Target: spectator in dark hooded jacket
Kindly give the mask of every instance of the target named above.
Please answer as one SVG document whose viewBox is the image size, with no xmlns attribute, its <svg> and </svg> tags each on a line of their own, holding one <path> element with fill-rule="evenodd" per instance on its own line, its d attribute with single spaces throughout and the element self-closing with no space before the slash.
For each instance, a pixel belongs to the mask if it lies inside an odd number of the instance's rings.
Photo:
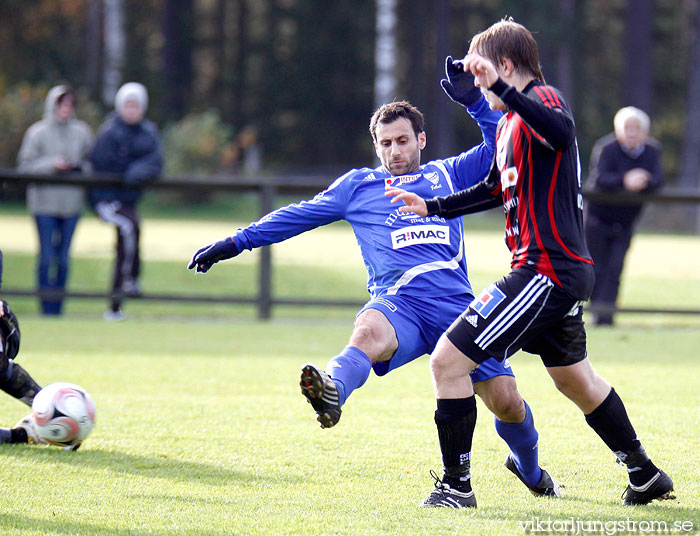
<svg viewBox="0 0 700 536">
<path fill-rule="evenodd" d="M 104 314 L 107 320 L 118 320 L 125 318 L 121 308 L 123 296 L 140 295 L 140 262 L 139 245 L 140 227 L 137 205 L 142 193 L 140 187 L 143 182 L 158 177 L 162 171 L 163 159 L 161 142 L 157 127 L 144 116 L 149 102 L 146 89 L 141 83 L 131 82 L 120 87 L 115 97 L 115 111 L 101 128 L 92 155 L 94 171 L 119 175 L 121 182 L 118 186 L 94 188 L 90 193 L 90 204 L 102 220 L 115 226 L 117 231 L 116 256 L 110 309 Z"/>
</svg>

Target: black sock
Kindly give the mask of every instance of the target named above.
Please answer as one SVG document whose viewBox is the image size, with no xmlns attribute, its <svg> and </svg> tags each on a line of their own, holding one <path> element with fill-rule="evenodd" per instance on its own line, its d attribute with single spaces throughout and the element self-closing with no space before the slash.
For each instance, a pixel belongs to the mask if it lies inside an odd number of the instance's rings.
<svg viewBox="0 0 700 536">
<path fill-rule="evenodd" d="M 35 396 L 41 388 L 26 370 L 19 365 L 8 359 L 4 361 L 4 365 L 0 379 L 0 389 L 28 405 L 30 407 Z"/>
<path fill-rule="evenodd" d="M 27 443 L 28 439 L 27 432 L 22 428 L 13 428 L 9 430 L 10 432 L 10 439 L 9 443 Z"/>
<path fill-rule="evenodd" d="M 620 462 L 627 465 L 631 484 L 639 485 L 643 484 L 653 477 L 657 470 L 642 448 L 627 414 L 623 402 L 612 387 L 609 395 L 598 407 L 585 417 L 587 422 L 613 452 Z"/>
<path fill-rule="evenodd" d="M 475 427 L 477 414 L 475 396 L 461 399 L 438 399 L 435 416 L 446 479 L 452 487 L 456 487 L 462 491 L 471 491 L 470 478 L 470 463 L 472 440 Z"/>
</svg>

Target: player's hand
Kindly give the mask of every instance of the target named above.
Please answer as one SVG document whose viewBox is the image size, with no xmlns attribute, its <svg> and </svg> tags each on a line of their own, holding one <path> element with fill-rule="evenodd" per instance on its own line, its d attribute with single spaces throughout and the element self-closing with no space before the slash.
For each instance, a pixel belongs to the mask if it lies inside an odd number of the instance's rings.
<svg viewBox="0 0 700 536">
<path fill-rule="evenodd" d="M 195 273 L 205 273 L 217 262 L 235 257 L 240 253 L 232 237 L 228 237 L 224 239 L 201 248 L 194 254 L 188 265 L 188 269 L 195 269 Z"/>
<path fill-rule="evenodd" d="M 488 59 L 480 55 L 472 53 L 473 54 L 468 54 L 459 62 L 465 71 L 469 71 L 474 75 L 477 87 L 482 87 L 486 89 L 490 88 L 498 79 L 499 75 L 493 63 Z"/>
<path fill-rule="evenodd" d="M 451 56 L 447 56 L 445 62 L 445 70 L 447 79 L 441 79 L 441 85 L 446 94 L 454 101 L 466 107 L 470 106 L 478 101 L 481 97 L 481 93 L 478 87 L 475 86 L 473 73 L 465 70 L 460 60 L 455 61 Z"/>
<path fill-rule="evenodd" d="M 406 213 L 414 213 L 423 217 L 427 216 L 427 207 L 424 199 L 414 193 L 408 192 L 402 189 L 392 187 L 388 187 L 385 193 L 386 196 L 392 197 L 391 203 L 395 203 L 402 200 L 406 205 L 399 208 L 399 212 Z"/>
</svg>

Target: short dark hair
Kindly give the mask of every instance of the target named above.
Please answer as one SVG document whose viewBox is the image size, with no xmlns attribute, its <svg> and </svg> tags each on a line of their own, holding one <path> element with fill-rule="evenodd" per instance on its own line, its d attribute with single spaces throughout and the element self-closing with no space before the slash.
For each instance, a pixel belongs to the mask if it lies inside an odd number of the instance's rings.
<svg viewBox="0 0 700 536">
<path fill-rule="evenodd" d="M 541 68 L 537 44 L 530 31 L 522 25 L 516 22 L 509 16 L 501 20 L 473 37 L 469 49 L 470 54 L 475 52 L 489 59 L 496 65 L 506 58 L 510 59 L 513 63 L 516 71 L 528 73 L 545 83 Z"/>
<path fill-rule="evenodd" d="M 424 131 L 424 119 L 423 115 L 417 108 L 406 101 L 397 101 L 383 105 L 375 111 L 371 118 L 369 130 L 373 140 L 376 141 L 376 130 L 378 123 L 388 124 L 393 122 L 400 118 L 405 118 L 410 121 L 414 132 L 417 135 Z"/>
<path fill-rule="evenodd" d="M 57 97 L 56 101 L 56 105 L 60 105 L 63 101 L 64 100 L 68 98 L 70 98 L 74 105 L 76 101 L 75 94 L 74 90 L 71 88 L 67 88 Z"/>
</svg>

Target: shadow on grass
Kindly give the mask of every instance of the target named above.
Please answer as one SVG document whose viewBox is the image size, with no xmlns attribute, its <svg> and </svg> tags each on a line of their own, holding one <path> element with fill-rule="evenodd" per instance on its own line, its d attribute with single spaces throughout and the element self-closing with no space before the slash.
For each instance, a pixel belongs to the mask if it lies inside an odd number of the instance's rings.
<svg viewBox="0 0 700 536">
<path fill-rule="evenodd" d="M 206 463 L 186 461 L 166 456 L 148 456 L 128 454 L 122 452 L 105 450 L 96 450 L 72 452 L 50 447 L 21 445 L 6 445 L 0 445 L 0 457 L 13 457 L 19 460 L 29 460 L 33 463 L 55 464 L 59 463 L 74 466 L 83 469 L 102 470 L 106 469 L 119 474 L 132 474 L 147 478 L 157 478 L 180 482 L 194 481 L 214 486 L 229 486 L 233 480 L 238 485 L 249 485 L 254 486 L 259 484 L 282 483 L 286 484 L 303 482 L 304 478 L 278 474 L 258 474 L 241 470 L 234 470 Z"/>
<path fill-rule="evenodd" d="M 120 528 L 85 522 L 69 521 L 61 521 L 55 518 L 47 519 L 29 517 L 22 515 L 0 513 L 0 527 L 14 529 L 25 535 L 29 530 L 33 533 L 38 532 L 46 534 L 71 534 L 103 536 L 107 534 L 111 536 L 132 536 L 160 534 L 167 534 L 171 536 L 179 534 L 193 534 L 191 527 L 179 528 L 168 528 L 166 532 L 159 532 L 160 529 L 124 527 Z M 197 536 L 224 536 L 232 533 L 228 530 L 209 530 L 203 527 L 199 526 L 196 531 Z"/>
<path fill-rule="evenodd" d="M 548 532 L 572 534 L 597 533 L 606 534 L 651 532 L 658 533 L 681 533 L 696 534 L 700 528 L 700 509 L 681 506 L 679 499 L 657 501 L 641 506 L 622 506 L 622 500 L 610 505 L 610 499 L 598 500 L 566 495 L 556 501 L 562 501 L 568 512 L 558 512 L 549 510 L 545 507 L 519 510 L 495 508 L 489 510 L 489 516 L 512 521 L 524 533 Z M 585 514 L 580 511 L 581 505 L 586 503 Z M 688 529 L 688 523 L 692 524 L 692 529 Z M 544 502 L 548 499 L 538 499 Z M 609 532 L 614 528 L 616 532 Z"/>
</svg>

